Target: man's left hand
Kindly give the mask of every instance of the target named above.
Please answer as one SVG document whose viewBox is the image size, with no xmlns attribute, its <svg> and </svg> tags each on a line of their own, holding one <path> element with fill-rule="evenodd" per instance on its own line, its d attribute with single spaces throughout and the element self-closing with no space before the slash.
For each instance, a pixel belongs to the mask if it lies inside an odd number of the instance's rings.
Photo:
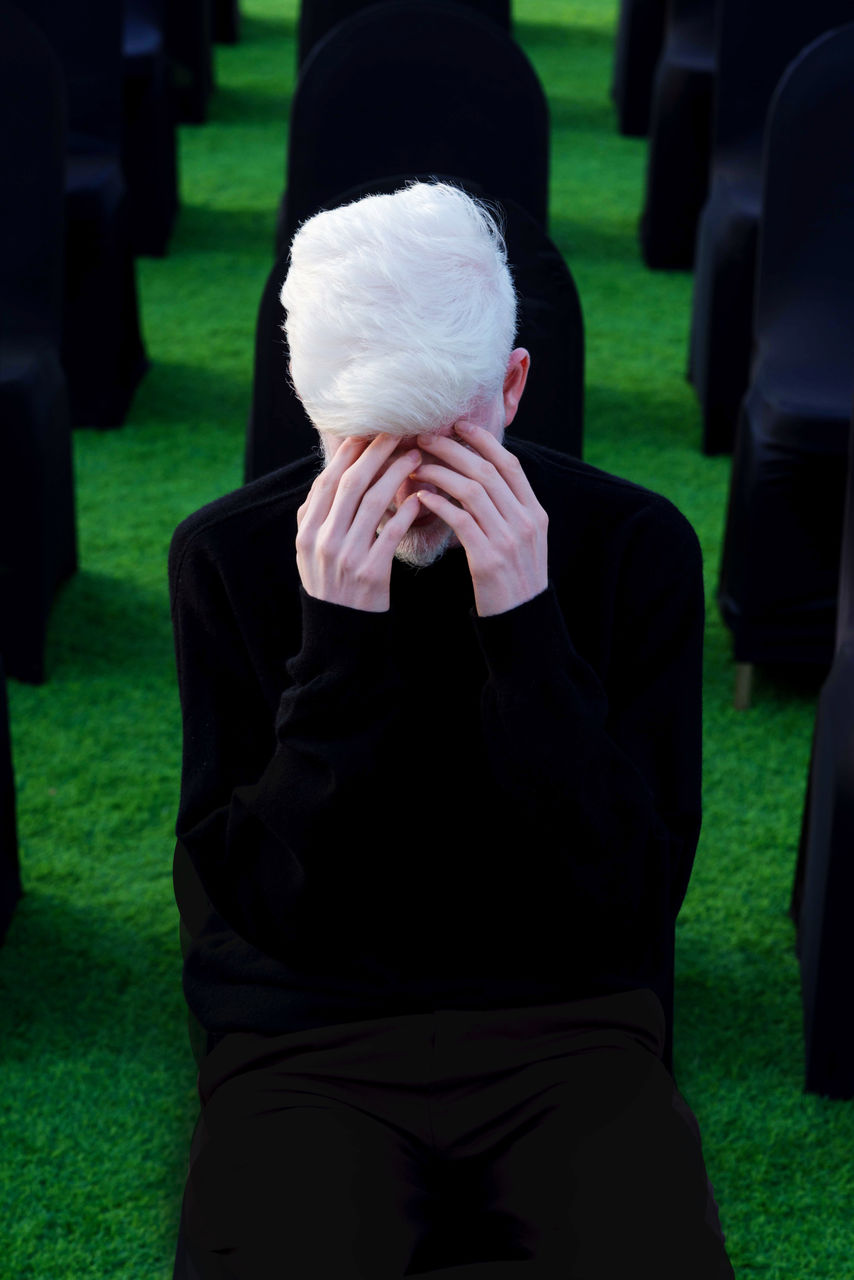
<svg viewBox="0 0 854 1280">
<path fill-rule="evenodd" d="M 417 491 L 420 503 L 450 525 L 465 551 L 473 583 L 476 609 L 480 617 L 503 613 L 539 595 L 548 585 L 547 544 L 548 516 L 539 503 L 519 462 L 488 430 L 462 419 L 453 427 L 456 437 L 429 435 L 418 437 L 418 445 L 440 462 L 423 463 L 413 473 L 413 477 L 436 486 L 443 492 Z"/>
</svg>

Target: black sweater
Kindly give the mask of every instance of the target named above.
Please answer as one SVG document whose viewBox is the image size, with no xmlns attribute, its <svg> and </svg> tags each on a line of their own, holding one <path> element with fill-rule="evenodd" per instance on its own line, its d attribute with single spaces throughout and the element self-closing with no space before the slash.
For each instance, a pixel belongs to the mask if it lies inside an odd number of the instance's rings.
<svg viewBox="0 0 854 1280">
<path fill-rule="evenodd" d="M 541 596 L 502 615 L 478 619 L 464 552 L 456 548 L 427 570 L 393 565 L 390 611 L 375 615 L 311 599 L 300 588 L 294 553 L 296 514 L 319 463 L 307 458 L 208 505 L 178 526 L 170 553 L 170 584 L 184 730 L 183 770 L 175 862 L 176 894 L 188 938 L 183 982 L 190 1009 L 213 1036 L 236 1029 L 275 1034 L 325 1024 L 446 1008 L 499 1008 L 551 1003 L 649 985 L 669 1004 L 675 919 L 686 891 L 699 831 L 703 598 L 700 552 L 693 530 L 667 499 L 541 447 L 510 441 L 549 517 L 550 586 Z"/>
</svg>

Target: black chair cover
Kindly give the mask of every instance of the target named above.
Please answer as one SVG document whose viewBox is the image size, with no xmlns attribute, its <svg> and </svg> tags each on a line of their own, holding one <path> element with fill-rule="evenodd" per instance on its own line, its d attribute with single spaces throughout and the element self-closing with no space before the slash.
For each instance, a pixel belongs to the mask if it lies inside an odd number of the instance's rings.
<svg viewBox="0 0 854 1280">
<path fill-rule="evenodd" d="M 655 269 L 690 269 L 693 264 L 697 224 L 708 191 L 715 70 L 715 0 L 669 0 L 664 47 L 656 71 L 652 95 L 644 209 L 640 221 L 640 243 L 645 265 Z"/>
<path fill-rule="evenodd" d="M 851 985 L 854 974 L 854 930 L 851 923 L 854 900 L 854 628 L 854 419 L 849 444 L 847 496 L 841 559 L 836 656 L 819 698 L 791 911 L 797 926 L 804 1017 L 806 1090 L 836 1098 L 854 1098 L 854 1020 L 851 1016 Z"/>
<path fill-rule="evenodd" d="M 22 892 L 18 855 L 15 803 L 15 787 L 9 730 L 5 672 L 0 658 L 0 945 L 4 940 L 16 906 Z"/>
<path fill-rule="evenodd" d="M 63 362 L 66 370 L 73 425 L 111 427 L 120 425 L 147 364 L 140 331 L 135 271 L 130 238 L 129 210 L 121 162 L 122 116 L 122 13 L 113 0 L 91 0 L 83 23 L 76 7 L 49 0 L 19 0 L 20 7 L 40 26 L 58 54 L 64 70 L 68 97 L 68 146 L 66 188 L 66 264 L 63 333 Z"/>
<path fill-rule="evenodd" d="M 667 5 L 666 0 L 621 0 L 616 35 L 612 96 L 616 106 L 618 130 L 623 136 L 645 136 L 648 131 L 655 70 L 663 45 Z"/>
<path fill-rule="evenodd" d="M 130 198 L 132 244 L 135 253 L 157 256 L 165 254 L 178 208 L 177 164 L 170 63 L 165 52 L 163 0 L 125 0 L 123 39 L 123 92 L 124 108 L 123 167 Z"/>
<path fill-rule="evenodd" d="M 239 0 L 210 0 L 211 10 L 212 38 L 215 42 L 233 44 L 238 42 L 240 34 L 240 11 Z"/>
<path fill-rule="evenodd" d="M 584 336 L 580 301 L 572 275 L 556 247 L 529 214 L 513 201 L 504 201 L 505 239 L 519 298 L 519 323 L 516 343 L 531 352 L 531 372 L 511 433 L 580 458 L 583 436 Z M 281 325 L 285 316 L 278 296 L 287 271 L 288 253 L 278 257 L 269 275 L 261 298 L 256 333 L 254 387 L 246 441 L 245 476 L 247 482 L 311 452 L 317 446 L 317 435 L 287 377 L 288 351 Z M 398 176 L 356 187 L 332 200 L 328 207 L 346 204 L 364 195 L 391 192 L 403 185 L 408 177 Z M 488 198 L 481 187 L 450 178 L 478 198 Z"/>
<path fill-rule="evenodd" d="M 783 70 L 802 48 L 825 31 L 852 18 L 851 0 L 815 0 L 802 4 L 780 4 L 773 0 L 719 0 L 716 93 L 710 194 L 700 219 L 697 238 L 689 374 L 699 397 L 703 420 L 703 451 L 710 454 L 731 450 L 740 402 L 749 381 L 752 335 L 751 329 L 758 226 L 760 211 L 760 163 L 768 104 Z"/>
<path fill-rule="evenodd" d="M 750 388 L 743 405 L 734 457 L 719 595 L 722 614 L 733 632 L 736 660 L 747 662 L 813 663 L 829 666 L 833 656 L 849 420 L 854 382 L 854 239 L 851 235 L 854 181 L 854 24 L 815 42 L 794 61 L 783 78 L 770 108 L 766 140 L 755 329 L 757 343 Z"/>
<path fill-rule="evenodd" d="M 391 174 L 444 173 L 475 181 L 499 199 L 514 199 L 546 227 L 548 191 L 548 111 L 542 87 L 526 55 L 498 25 L 464 6 L 426 0 L 399 0 L 365 9 L 340 24 L 315 47 L 304 65 L 292 102 L 286 197 L 279 212 L 277 253 L 288 247 L 299 223 L 347 189 Z"/>
<path fill-rule="evenodd" d="M 300 68 L 313 47 L 331 31 L 338 23 L 347 19 L 375 2 L 375 0 L 302 0 L 299 13 L 298 32 L 298 64 Z M 458 0 L 493 21 L 509 34 L 511 17 L 509 0 Z"/>
<path fill-rule="evenodd" d="M 44 34 L 12 5 L 0 0 L 0 171 L 3 175 L 4 197 L 0 204 L 0 549 L 0 650 L 7 675 L 35 683 L 44 679 L 45 632 L 56 588 L 77 568 L 71 440 L 66 381 L 59 357 L 62 307 L 66 114 L 62 68 Z"/>
<path fill-rule="evenodd" d="M 183 123 L 204 123 L 208 118 L 209 101 L 214 85 L 211 0 L 166 0 L 166 16 L 165 37 L 167 54 L 170 61 L 174 101 L 174 118 Z"/>
</svg>

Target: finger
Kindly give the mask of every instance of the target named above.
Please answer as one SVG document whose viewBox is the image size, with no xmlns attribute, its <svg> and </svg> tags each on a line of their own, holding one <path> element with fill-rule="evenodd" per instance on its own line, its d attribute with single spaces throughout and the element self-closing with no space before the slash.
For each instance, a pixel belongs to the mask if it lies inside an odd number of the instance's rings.
<svg viewBox="0 0 854 1280">
<path fill-rule="evenodd" d="M 474 516 L 441 494 L 418 490 L 416 495 L 422 505 L 438 516 L 453 530 L 462 546 L 468 554 L 476 554 L 487 547 L 489 540 Z"/>
<path fill-rule="evenodd" d="M 518 458 L 512 453 L 488 430 L 466 419 L 459 419 L 453 429 L 465 445 L 475 449 L 497 469 L 519 502 L 526 506 L 537 502 L 534 492 Z"/>
<path fill-rule="evenodd" d="M 512 519 L 519 509 L 519 501 L 512 490 L 494 464 L 472 448 L 451 437 L 437 437 L 428 446 L 423 446 L 427 452 L 453 471 L 478 483 L 489 495 L 493 503 L 505 519 Z M 424 472 L 420 478 L 433 483 L 433 476 Z M 424 465 L 429 465 L 429 460 Z"/>
<path fill-rule="evenodd" d="M 386 516 L 400 487 L 419 465 L 422 456 L 419 450 L 411 449 L 388 463 L 385 470 L 365 492 L 359 507 L 352 520 L 351 533 L 355 540 L 366 539 L 369 543 L 373 541 L 381 520 Z"/>
<path fill-rule="evenodd" d="M 460 419 L 454 425 L 455 437 L 438 437 L 433 442 L 438 445 L 457 445 L 460 451 L 452 454 L 446 446 L 440 455 L 439 449 L 429 448 L 430 451 L 450 462 L 453 458 L 453 465 L 467 475 L 465 457 L 479 457 L 490 464 L 508 487 L 517 501 L 526 506 L 537 500 L 521 465 L 518 460 L 490 431 L 465 419 Z M 428 447 L 423 439 L 419 438 L 418 442 L 426 451 Z"/>
<path fill-rule="evenodd" d="M 379 533 L 376 534 L 369 557 L 378 561 L 380 566 L 390 562 L 398 545 L 417 517 L 421 509 L 418 496 L 414 493 L 409 495 Z"/>
<path fill-rule="evenodd" d="M 327 517 L 331 533 L 341 536 L 350 529 L 355 514 L 361 503 L 366 491 L 374 481 L 389 457 L 400 444 L 399 438 L 382 433 L 370 439 L 368 445 L 345 469 L 338 480 Z"/>
<path fill-rule="evenodd" d="M 352 465 L 366 449 L 369 442 L 366 437 L 348 437 L 339 446 L 332 457 L 323 469 L 315 478 L 304 501 L 297 514 L 298 528 L 305 522 L 319 526 L 328 516 L 339 482 L 346 469 Z"/>
<path fill-rule="evenodd" d="M 486 534 L 495 533 L 500 523 L 512 520 L 519 508 L 519 504 L 502 480 L 496 476 L 492 467 L 491 490 L 479 479 L 436 463 L 424 463 L 413 472 L 415 483 L 425 482 L 438 488 L 452 498 L 475 518 Z"/>
</svg>

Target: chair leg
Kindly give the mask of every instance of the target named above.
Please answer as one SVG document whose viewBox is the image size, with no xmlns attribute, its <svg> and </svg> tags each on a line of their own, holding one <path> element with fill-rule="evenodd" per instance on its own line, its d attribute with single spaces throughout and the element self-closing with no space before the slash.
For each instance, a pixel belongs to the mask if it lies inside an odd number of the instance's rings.
<svg viewBox="0 0 854 1280">
<path fill-rule="evenodd" d="M 746 710 L 750 708 L 751 704 L 754 671 L 754 667 L 752 663 L 737 662 L 735 666 L 735 680 L 733 705 L 736 710 Z"/>
</svg>

